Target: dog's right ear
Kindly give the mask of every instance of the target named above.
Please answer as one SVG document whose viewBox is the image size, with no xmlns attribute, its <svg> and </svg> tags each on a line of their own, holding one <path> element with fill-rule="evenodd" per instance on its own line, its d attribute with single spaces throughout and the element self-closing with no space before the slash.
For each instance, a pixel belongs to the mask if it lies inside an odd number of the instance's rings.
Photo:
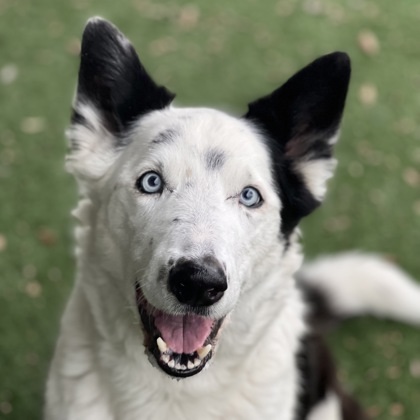
<svg viewBox="0 0 420 420">
<path fill-rule="evenodd" d="M 100 18 L 93 18 L 88 21 L 83 34 L 81 50 L 81 59 L 77 89 L 70 128 L 67 133 L 70 143 L 70 153 L 67 160 L 69 170 L 82 178 L 97 178 L 101 176 L 118 148 L 124 145 L 124 137 L 131 124 L 147 113 L 168 107 L 175 96 L 165 88 L 156 84 L 143 67 L 130 41 L 111 23 Z"/>
</svg>

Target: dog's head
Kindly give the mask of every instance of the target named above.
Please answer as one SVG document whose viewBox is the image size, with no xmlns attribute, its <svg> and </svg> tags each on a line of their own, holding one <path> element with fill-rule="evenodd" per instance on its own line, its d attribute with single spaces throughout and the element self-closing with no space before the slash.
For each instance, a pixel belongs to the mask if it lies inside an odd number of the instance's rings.
<svg viewBox="0 0 420 420">
<path fill-rule="evenodd" d="M 325 193 L 326 183 L 335 165 L 331 150 L 337 137 L 350 75 L 349 59 L 344 53 L 335 53 L 320 58 L 299 72 L 273 93 L 250 104 L 246 115 L 240 119 L 211 109 L 177 109 L 170 106 L 174 96 L 166 88 L 158 86 L 146 72 L 130 42 L 109 22 L 96 18 L 89 21 L 83 35 L 80 70 L 71 128 L 67 131 L 71 145 L 66 165 L 79 181 L 83 193 L 93 204 L 90 225 L 91 238 L 89 242 L 90 256 L 123 292 L 125 301 L 135 303 L 141 321 L 145 346 L 159 366 L 171 376 L 184 377 L 198 373 L 213 355 L 224 319 L 234 308 L 242 293 L 264 280 L 270 268 L 280 263 L 300 219 L 313 211 L 320 203 Z"/>
</svg>

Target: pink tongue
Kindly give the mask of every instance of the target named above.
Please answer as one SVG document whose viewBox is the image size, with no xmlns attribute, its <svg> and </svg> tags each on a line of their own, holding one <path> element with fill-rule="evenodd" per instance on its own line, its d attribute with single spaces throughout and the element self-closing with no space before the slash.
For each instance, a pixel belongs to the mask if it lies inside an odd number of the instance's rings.
<svg viewBox="0 0 420 420">
<path fill-rule="evenodd" d="M 213 322 L 213 320 L 196 315 L 174 316 L 158 312 L 155 316 L 155 326 L 160 332 L 164 341 L 166 342 L 170 349 L 177 353 L 185 353 L 190 354 L 202 347 L 206 339 L 210 335 Z"/>
</svg>

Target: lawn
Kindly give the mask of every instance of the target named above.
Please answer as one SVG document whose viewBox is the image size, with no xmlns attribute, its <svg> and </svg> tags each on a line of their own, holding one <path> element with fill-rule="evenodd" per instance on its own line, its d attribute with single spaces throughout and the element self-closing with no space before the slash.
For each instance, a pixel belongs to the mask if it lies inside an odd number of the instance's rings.
<svg viewBox="0 0 420 420">
<path fill-rule="evenodd" d="M 59 325 L 59 318 L 73 281 L 74 267 L 70 211 L 76 200 L 75 184 L 62 167 L 66 148 L 63 133 L 68 121 L 77 72 L 79 43 L 84 23 L 89 16 L 99 14 L 115 22 L 134 42 L 145 64 L 158 81 L 178 93 L 177 104 L 218 106 L 239 114 L 244 112 L 249 101 L 274 89 L 295 71 L 318 56 L 334 50 L 347 50 L 353 61 L 353 75 L 341 139 L 336 151 L 340 164 L 325 205 L 304 223 L 304 242 L 308 256 L 354 248 L 387 254 L 420 280 L 420 5 L 417 0 L 394 1 L 344 0 L 200 0 L 194 1 L 160 0 L 101 1 L 97 0 L 0 0 L 0 342 L 0 418 L 22 420 L 41 418 L 44 383 Z M 373 418 L 420 420 L 420 342 L 418 330 L 389 321 L 358 319 L 342 326 L 330 339 L 339 362 L 340 374 L 350 390 L 357 394 Z"/>
</svg>

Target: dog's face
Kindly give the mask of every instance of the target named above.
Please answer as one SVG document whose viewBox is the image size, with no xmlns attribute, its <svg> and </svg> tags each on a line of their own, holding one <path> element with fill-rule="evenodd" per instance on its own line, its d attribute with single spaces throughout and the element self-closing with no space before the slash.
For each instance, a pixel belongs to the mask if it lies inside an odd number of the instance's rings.
<svg viewBox="0 0 420 420">
<path fill-rule="evenodd" d="M 169 106 L 174 96 L 163 87 L 158 87 L 145 71 L 129 41 L 112 25 L 100 19 L 92 19 L 84 31 L 78 89 L 69 136 L 71 147 L 67 165 L 81 183 L 84 194 L 95 203 L 94 240 L 98 261 L 126 293 L 125 300 L 136 304 L 141 321 L 145 347 L 160 367 L 171 376 L 186 377 L 200 372 L 214 353 L 221 327 L 243 292 L 249 289 L 264 276 L 261 267 L 270 267 L 264 261 L 279 261 L 300 218 L 310 213 L 320 202 L 325 192 L 325 182 L 330 177 L 334 164 L 331 154 L 343 109 L 349 78 L 349 61 L 344 54 L 338 53 L 323 57 L 301 71 L 275 92 L 251 104 L 245 117 L 237 118 L 210 109 L 175 109 Z"/>
</svg>

